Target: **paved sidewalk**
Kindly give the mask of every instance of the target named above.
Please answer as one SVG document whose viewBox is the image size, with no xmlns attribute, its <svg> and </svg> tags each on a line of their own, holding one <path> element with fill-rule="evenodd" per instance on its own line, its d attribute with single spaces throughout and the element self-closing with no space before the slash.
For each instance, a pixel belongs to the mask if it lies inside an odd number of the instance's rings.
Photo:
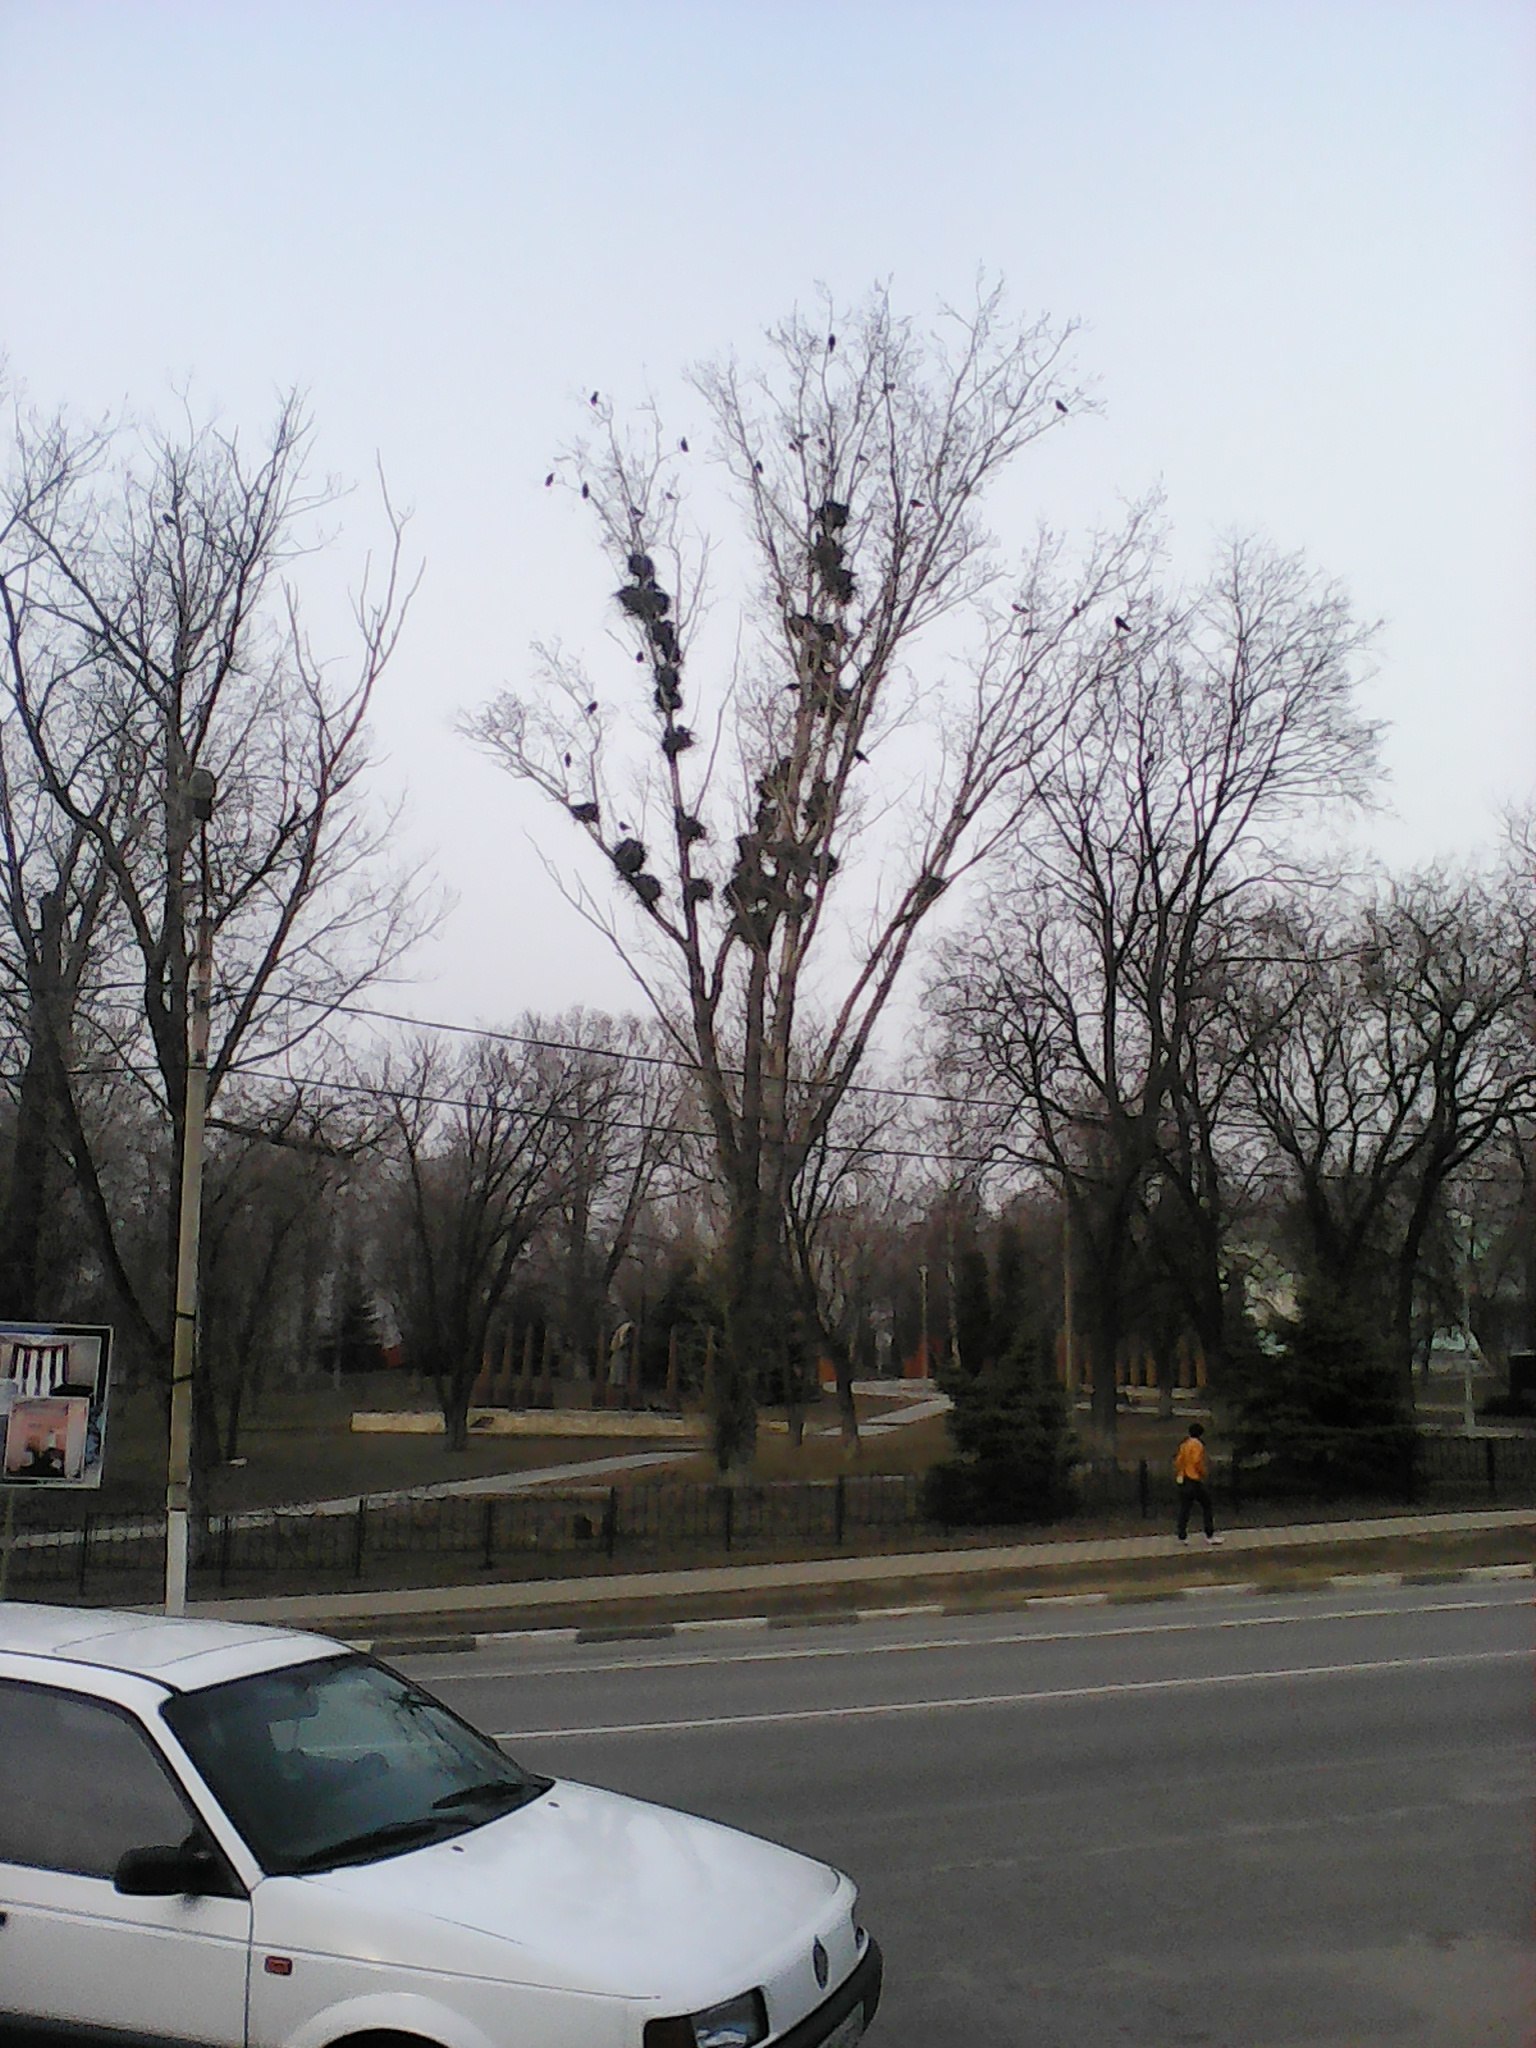
<svg viewBox="0 0 1536 2048">
<path fill-rule="evenodd" d="M 419 1626 L 431 1620 L 470 1631 L 483 1616 L 506 1616 L 536 1627 L 540 1615 L 585 1607 L 675 1606 L 704 1597 L 780 1596 L 786 1592 L 873 1594 L 927 1580 L 971 1582 L 979 1591 L 989 1578 L 1013 1580 L 1037 1572 L 1174 1562 L 1208 1553 L 1200 1538 L 1182 1547 L 1168 1531 L 1127 1538 L 1041 1541 L 983 1548 L 607 1574 L 571 1578 L 200 1602 L 188 1610 L 201 1616 L 345 1630 L 358 1624 Z M 1282 1560 L 1287 1551 L 1351 1547 L 1376 1541 L 1529 1529 L 1536 1539 L 1536 1506 L 1519 1509 L 1395 1516 L 1339 1522 L 1228 1530 L 1210 1557 Z"/>
</svg>

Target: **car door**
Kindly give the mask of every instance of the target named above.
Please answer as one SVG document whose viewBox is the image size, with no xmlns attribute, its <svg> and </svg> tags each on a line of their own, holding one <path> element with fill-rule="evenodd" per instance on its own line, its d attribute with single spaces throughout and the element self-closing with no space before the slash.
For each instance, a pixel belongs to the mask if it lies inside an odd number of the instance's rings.
<svg viewBox="0 0 1536 2048">
<path fill-rule="evenodd" d="M 129 1711 L 93 1696 L 54 1686 L 0 1679 L 0 2039 L 33 2041 L 53 2036 L 69 2042 L 185 2041 L 206 2048 L 244 2048 L 251 1906 L 231 1871 L 222 1897 L 129 1897 L 116 1891 L 112 1875 L 127 1850 L 180 1843 L 202 1826 L 143 1726 Z"/>
</svg>

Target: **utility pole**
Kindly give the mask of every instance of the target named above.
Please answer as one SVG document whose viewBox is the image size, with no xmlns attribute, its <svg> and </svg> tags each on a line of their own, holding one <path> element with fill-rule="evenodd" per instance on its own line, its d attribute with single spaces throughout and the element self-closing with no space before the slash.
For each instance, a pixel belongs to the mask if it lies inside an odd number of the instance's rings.
<svg viewBox="0 0 1536 2048">
<path fill-rule="evenodd" d="M 199 826 L 201 858 L 201 901 L 191 979 L 191 1001 L 180 1190 L 168 1458 L 165 1612 L 176 1616 L 185 1612 L 188 1574 L 193 1395 L 199 1279 L 200 1216 L 212 986 L 212 925 L 208 898 L 207 825 L 212 816 L 217 784 L 211 771 L 198 766 L 187 776 L 186 793 Z"/>
<path fill-rule="evenodd" d="M 958 1374 L 961 1365 L 956 1278 L 953 1196 L 951 1195 L 946 1221 L 946 1275 L 949 1364 L 952 1372 Z"/>
<path fill-rule="evenodd" d="M 1070 1205 L 1064 1195 L 1062 1218 L 1062 1263 L 1064 1370 L 1066 1388 L 1069 1403 L 1075 1399 L 1074 1314 L 1074 1296 L 1071 1246 Z"/>
</svg>

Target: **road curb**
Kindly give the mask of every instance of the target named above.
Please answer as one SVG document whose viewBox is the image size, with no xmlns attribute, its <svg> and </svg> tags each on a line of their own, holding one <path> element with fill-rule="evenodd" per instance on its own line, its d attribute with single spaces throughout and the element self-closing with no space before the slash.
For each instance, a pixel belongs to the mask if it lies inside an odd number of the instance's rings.
<svg viewBox="0 0 1536 2048">
<path fill-rule="evenodd" d="M 559 1627 L 427 1635 L 378 1635 L 364 1639 L 348 1638 L 353 1648 L 379 1656 L 474 1654 L 517 1646 L 536 1650 L 567 1645 L 650 1641 L 808 1627 L 842 1626 L 920 1617 L 941 1618 L 975 1614 L 991 1607 L 1050 1610 L 1208 1600 L 1214 1598 L 1328 1592 L 1354 1592 L 1536 1578 L 1536 1564 L 1522 1563 L 1399 1572 L 1333 1574 L 1304 1582 L 1245 1580 L 1204 1582 L 1195 1585 L 1025 1596 L 999 1601 L 938 1602 L 824 1610 L 803 1614 L 766 1614 L 671 1622 Z"/>
</svg>

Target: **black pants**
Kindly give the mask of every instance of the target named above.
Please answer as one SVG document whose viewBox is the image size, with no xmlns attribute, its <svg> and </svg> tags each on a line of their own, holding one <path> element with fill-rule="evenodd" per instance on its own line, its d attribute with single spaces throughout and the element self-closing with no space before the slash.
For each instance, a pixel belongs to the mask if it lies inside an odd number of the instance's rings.
<svg viewBox="0 0 1536 2048">
<path fill-rule="evenodd" d="M 1177 1532 L 1179 1540 L 1186 1540 L 1192 1506 L 1197 1502 L 1202 1510 L 1205 1536 L 1209 1537 L 1214 1534 L 1213 1506 L 1209 1488 L 1205 1481 L 1183 1480 L 1178 1483 L 1178 1521 Z"/>
</svg>

